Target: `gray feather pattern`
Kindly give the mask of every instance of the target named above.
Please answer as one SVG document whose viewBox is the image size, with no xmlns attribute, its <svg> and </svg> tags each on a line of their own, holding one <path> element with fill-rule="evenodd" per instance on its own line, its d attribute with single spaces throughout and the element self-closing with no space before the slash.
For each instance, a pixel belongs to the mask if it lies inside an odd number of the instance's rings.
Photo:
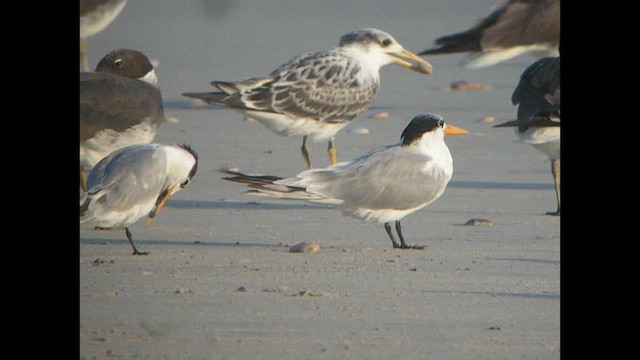
<svg viewBox="0 0 640 360">
<path fill-rule="evenodd" d="M 186 94 L 184 95 L 200 98 L 208 102 L 238 108 L 281 113 L 294 117 L 311 117 L 323 122 L 339 122 L 351 120 L 371 106 L 380 83 L 361 84 L 354 76 L 361 68 L 352 58 L 346 56 L 337 49 L 314 53 L 309 53 L 295 57 L 272 72 L 269 77 L 248 79 L 241 82 L 211 82 L 229 96 L 221 96 L 215 93 L 203 94 Z"/>
</svg>

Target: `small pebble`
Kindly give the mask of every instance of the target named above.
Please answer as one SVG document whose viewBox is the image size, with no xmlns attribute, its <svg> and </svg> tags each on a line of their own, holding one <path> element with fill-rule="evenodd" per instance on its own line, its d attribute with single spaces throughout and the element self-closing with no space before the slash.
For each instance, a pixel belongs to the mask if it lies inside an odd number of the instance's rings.
<svg viewBox="0 0 640 360">
<path fill-rule="evenodd" d="M 348 132 L 352 134 L 362 135 L 369 134 L 369 129 L 364 127 L 357 127 L 355 128 L 350 128 L 349 127 Z"/>
<path fill-rule="evenodd" d="M 491 226 L 493 225 L 491 221 L 487 219 L 481 219 L 475 218 L 467 221 L 464 225 L 467 226 Z"/>
<path fill-rule="evenodd" d="M 242 120 L 246 122 L 250 122 L 252 123 L 258 121 L 254 118 L 249 116 L 247 116 Z"/>
<path fill-rule="evenodd" d="M 176 294 L 185 294 L 192 293 L 194 292 L 190 289 L 184 287 L 180 287 L 173 292 Z"/>
<path fill-rule="evenodd" d="M 317 252 L 321 249 L 318 243 L 311 241 L 313 242 L 302 242 L 293 246 L 289 247 L 289 252 L 296 253 L 312 253 Z"/>
<path fill-rule="evenodd" d="M 286 293 L 290 291 L 290 288 L 286 286 L 281 286 L 276 289 L 270 288 L 266 288 L 262 290 L 263 292 L 272 293 Z"/>
<path fill-rule="evenodd" d="M 176 117 L 170 117 L 166 118 L 166 120 L 168 123 L 174 124 L 177 124 L 181 121 Z"/>
<path fill-rule="evenodd" d="M 300 291 L 297 295 L 297 296 L 304 297 L 321 297 L 325 295 L 324 293 L 316 291 L 305 289 L 304 291 Z"/>
<path fill-rule="evenodd" d="M 486 124 L 495 122 L 496 121 L 496 117 L 494 116 L 485 116 L 481 121 L 481 122 Z"/>
<path fill-rule="evenodd" d="M 377 120 L 381 120 L 388 119 L 390 115 L 389 114 L 388 112 L 382 112 L 375 114 L 370 117 L 372 119 Z"/>
<path fill-rule="evenodd" d="M 491 88 L 491 86 L 486 84 L 475 83 L 466 81 L 455 81 L 450 84 L 450 88 L 451 90 L 462 91 L 483 90 L 487 90 Z"/>
<path fill-rule="evenodd" d="M 237 167 L 228 166 L 224 166 L 219 168 L 219 171 L 223 172 L 228 171 L 234 172 L 238 172 L 241 170 Z"/>
</svg>

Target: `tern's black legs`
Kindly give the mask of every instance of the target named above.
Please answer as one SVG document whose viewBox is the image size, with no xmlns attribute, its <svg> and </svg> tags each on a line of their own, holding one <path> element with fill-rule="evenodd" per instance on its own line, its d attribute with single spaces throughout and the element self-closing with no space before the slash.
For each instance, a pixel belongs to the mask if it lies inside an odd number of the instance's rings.
<svg viewBox="0 0 640 360">
<path fill-rule="evenodd" d="M 125 227 L 125 231 L 127 238 L 130 243 L 132 247 L 134 252 L 133 251 L 132 255 L 147 255 L 150 253 L 146 252 L 142 252 L 137 249 L 132 239 L 132 235 L 129 229 Z"/>
<path fill-rule="evenodd" d="M 395 248 L 400 248 L 400 246 L 396 241 L 392 233 L 390 224 L 385 222 L 384 227 L 392 243 L 394 249 Z"/>
<path fill-rule="evenodd" d="M 396 221 L 396 230 L 398 235 L 401 242 L 401 247 L 404 248 L 408 248 L 408 246 L 405 241 L 401 231 L 401 226 L 400 221 Z"/>
<path fill-rule="evenodd" d="M 399 219 L 396 223 L 396 230 L 400 239 L 401 243 L 399 245 L 396 241 L 392 233 L 391 227 L 388 222 L 384 224 L 385 229 L 392 243 L 393 248 L 400 249 L 420 249 L 420 250 L 425 248 L 425 246 L 410 246 L 406 243 L 402 234 L 401 227 Z"/>
<path fill-rule="evenodd" d="M 556 159 L 552 159 L 551 166 L 551 171 L 554 179 L 555 189 L 557 201 L 557 212 L 547 212 L 546 215 L 551 215 L 560 216 L 561 211 L 560 190 L 560 160 Z"/>
</svg>

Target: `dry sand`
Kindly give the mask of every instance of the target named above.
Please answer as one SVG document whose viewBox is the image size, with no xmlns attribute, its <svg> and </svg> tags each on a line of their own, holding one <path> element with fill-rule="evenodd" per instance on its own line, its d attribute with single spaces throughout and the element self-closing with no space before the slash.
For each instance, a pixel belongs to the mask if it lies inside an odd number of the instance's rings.
<svg viewBox="0 0 640 360">
<path fill-rule="evenodd" d="M 149 256 L 132 256 L 123 231 L 80 230 L 80 354 L 83 359 L 137 358 L 144 359 L 556 359 L 560 357 L 560 218 L 543 215 L 556 207 L 549 161 L 533 147 L 517 142 L 512 129 L 492 129 L 491 115 L 499 122 L 516 116 L 509 99 L 521 73 L 536 58 L 526 55 L 488 69 L 469 71 L 457 65 L 462 55 L 430 56 L 435 74 L 425 77 L 391 65 L 381 69 L 382 87 L 373 107 L 357 119 L 350 128 L 369 130 L 343 131 L 337 137 L 338 158 L 343 161 L 397 140 L 412 116 L 427 111 L 439 113 L 450 123 L 469 129 L 469 136 L 446 138 L 454 158 L 454 175 L 446 192 L 436 203 L 403 219 L 403 230 L 408 243 L 428 246 L 423 250 L 407 251 L 393 250 L 382 226 L 343 217 L 339 211 L 317 205 L 244 196 L 242 185 L 224 182 L 216 169 L 233 166 L 245 171 L 290 176 L 304 169 L 299 150 L 301 139 L 278 137 L 258 123 L 244 121 L 240 113 L 204 105 L 179 96 L 181 92 L 210 90 L 210 80 L 233 80 L 264 75 L 297 53 L 335 46 L 341 34 L 362 27 L 376 27 L 389 32 L 408 49 L 417 52 L 430 46 L 436 37 L 465 29 L 488 10 L 494 1 L 353 1 L 324 1 L 322 7 L 281 0 L 252 5 L 238 1 L 163 1 L 131 1 L 108 30 L 89 39 L 88 46 L 92 68 L 105 53 L 117 48 L 134 48 L 159 61 L 158 74 L 169 121 L 161 126 L 157 143 L 189 143 L 200 155 L 200 167 L 191 185 L 174 196 L 151 226 L 141 221 L 131 228 L 138 248 L 151 252 Z M 491 89 L 479 91 L 449 91 L 450 83 L 461 80 L 490 85 Z M 327 165 L 326 143 L 311 146 L 311 159 L 317 166 Z M 316 253 L 289 253 L 289 247 L 304 241 L 320 244 Z M 488 219 L 492 226 L 464 226 L 472 218 Z"/>
</svg>

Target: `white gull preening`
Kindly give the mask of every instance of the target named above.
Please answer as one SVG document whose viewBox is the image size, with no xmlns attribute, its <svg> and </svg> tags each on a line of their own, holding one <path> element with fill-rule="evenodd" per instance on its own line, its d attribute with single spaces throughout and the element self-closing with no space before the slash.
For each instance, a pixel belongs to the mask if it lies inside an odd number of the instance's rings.
<svg viewBox="0 0 640 360">
<path fill-rule="evenodd" d="M 100 230 L 123 229 L 135 255 L 144 255 L 148 253 L 139 251 L 134 244 L 129 227 L 143 217 L 148 216 L 148 224 L 154 220 L 170 197 L 187 186 L 197 171 L 198 163 L 198 155 L 189 145 L 136 144 L 115 151 L 100 161 L 92 170 L 88 177 L 87 190 L 80 199 L 80 224 L 89 224 Z"/>
<path fill-rule="evenodd" d="M 225 106 L 241 112 L 256 119 L 275 133 L 282 136 L 303 136 L 302 153 L 307 168 L 311 168 L 306 143 L 307 139 L 316 142 L 329 141 L 329 157 L 332 164 L 336 164 L 335 138 L 336 134 L 373 103 L 380 84 L 379 70 L 382 66 L 393 63 L 423 74 L 430 74 L 433 68 L 427 61 L 406 50 L 389 34 L 373 28 L 366 28 L 348 33 L 342 36 L 338 47 L 327 50 L 299 55 L 282 65 L 265 77 L 250 78 L 242 81 L 215 81 L 211 83 L 222 92 L 196 93 L 183 93 L 184 96 L 200 99 L 208 103 Z"/>
</svg>

